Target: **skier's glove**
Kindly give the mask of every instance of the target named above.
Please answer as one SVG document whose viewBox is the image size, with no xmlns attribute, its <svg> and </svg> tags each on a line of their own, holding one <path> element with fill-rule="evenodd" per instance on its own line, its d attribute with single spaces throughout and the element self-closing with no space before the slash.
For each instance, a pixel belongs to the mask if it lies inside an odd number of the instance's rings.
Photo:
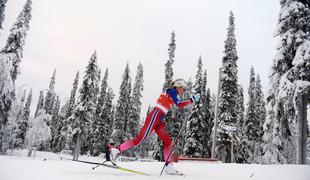
<svg viewBox="0 0 310 180">
<path fill-rule="evenodd" d="M 194 102 L 198 102 L 200 99 L 200 95 L 196 94 L 197 95 L 193 95 L 191 98 L 191 101 Z"/>
</svg>

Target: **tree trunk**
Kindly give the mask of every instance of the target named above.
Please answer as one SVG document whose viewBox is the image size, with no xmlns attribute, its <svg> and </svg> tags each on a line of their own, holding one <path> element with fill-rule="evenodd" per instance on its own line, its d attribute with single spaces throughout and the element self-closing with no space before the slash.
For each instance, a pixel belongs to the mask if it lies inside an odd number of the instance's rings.
<svg viewBox="0 0 310 180">
<path fill-rule="evenodd" d="M 297 152 L 297 164 L 306 164 L 306 153 L 307 135 L 307 128 L 308 124 L 307 119 L 307 100 L 306 95 L 304 95 L 300 97 L 300 101 L 298 107 L 298 117 L 297 121 L 298 125 L 298 133 Z"/>
<path fill-rule="evenodd" d="M 80 139 L 80 134 L 78 131 L 77 136 L 75 146 L 73 154 L 73 158 L 74 162 L 76 159 L 77 161 L 80 153 L 81 144 Z"/>
<path fill-rule="evenodd" d="M 218 123 L 218 113 L 219 99 L 221 88 L 220 90 L 221 84 L 221 71 L 222 71 L 220 67 L 219 72 L 218 87 L 216 103 L 215 110 L 214 114 L 215 112 L 214 122 L 212 142 L 211 154 L 211 158 L 214 159 L 216 155 L 214 154 L 217 152 L 215 152 L 217 140 L 218 131 L 217 133 Z"/>
</svg>

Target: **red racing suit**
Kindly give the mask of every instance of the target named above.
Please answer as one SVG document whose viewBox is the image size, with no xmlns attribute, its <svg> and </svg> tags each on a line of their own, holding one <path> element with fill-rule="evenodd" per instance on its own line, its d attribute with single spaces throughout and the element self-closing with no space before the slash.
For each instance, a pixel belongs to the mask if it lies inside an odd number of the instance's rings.
<svg viewBox="0 0 310 180">
<path fill-rule="evenodd" d="M 170 146 L 172 141 L 170 135 L 165 131 L 165 127 L 164 118 L 167 113 L 171 108 L 174 103 L 177 107 L 181 108 L 192 103 L 194 101 L 191 99 L 184 101 L 180 101 L 176 89 L 167 89 L 166 92 L 161 94 L 157 101 L 157 103 L 153 110 L 149 113 L 145 121 L 143 126 L 138 134 L 136 138 L 128 140 L 121 144 L 118 147 L 121 152 L 138 145 L 144 142 L 151 133 L 155 130 L 155 132 L 162 141 L 163 141 L 164 145 L 164 155 L 166 162 L 171 162 L 171 156 L 169 159 L 168 155 L 169 157 Z"/>
</svg>

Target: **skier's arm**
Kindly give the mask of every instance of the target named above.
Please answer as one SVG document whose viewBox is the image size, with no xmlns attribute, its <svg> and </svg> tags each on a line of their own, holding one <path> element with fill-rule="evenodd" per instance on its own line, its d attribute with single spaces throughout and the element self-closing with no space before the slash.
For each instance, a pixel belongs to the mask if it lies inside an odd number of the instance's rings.
<svg viewBox="0 0 310 180">
<path fill-rule="evenodd" d="M 190 98 L 189 100 L 181 101 L 177 104 L 176 105 L 180 108 L 181 108 L 188 105 L 192 103 L 192 101 Z"/>
</svg>

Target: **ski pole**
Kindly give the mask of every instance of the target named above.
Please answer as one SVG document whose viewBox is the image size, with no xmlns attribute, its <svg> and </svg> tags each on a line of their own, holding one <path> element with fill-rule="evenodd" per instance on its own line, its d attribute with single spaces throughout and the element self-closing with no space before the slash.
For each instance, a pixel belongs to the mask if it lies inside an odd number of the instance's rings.
<svg viewBox="0 0 310 180">
<path fill-rule="evenodd" d="M 175 147 L 180 136 L 183 130 L 186 126 L 186 123 L 188 119 L 187 117 L 186 120 L 182 122 L 182 125 L 180 130 L 170 149 L 168 156 L 168 157 L 165 161 L 165 163 L 160 173 L 160 177 L 161 176 L 164 170 L 168 163 L 169 158 L 170 159 L 172 152 Z"/>
<path fill-rule="evenodd" d="M 94 167 L 92 167 L 92 171 L 93 170 L 100 166 L 101 165 L 105 164 L 107 161 L 103 161 L 105 162 L 99 164 Z"/>
</svg>

